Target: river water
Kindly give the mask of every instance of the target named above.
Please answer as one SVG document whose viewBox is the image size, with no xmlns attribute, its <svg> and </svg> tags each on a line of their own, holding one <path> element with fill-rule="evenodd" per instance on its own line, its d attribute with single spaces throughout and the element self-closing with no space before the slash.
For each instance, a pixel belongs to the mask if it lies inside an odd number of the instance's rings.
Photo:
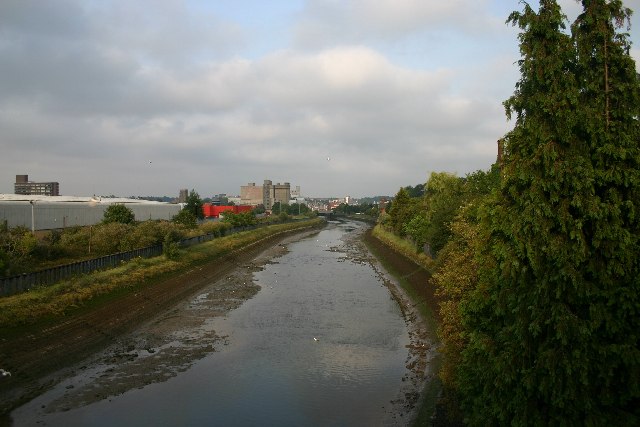
<svg viewBox="0 0 640 427">
<path fill-rule="evenodd" d="M 251 426 L 266 425 L 289 426 L 357 426 L 402 425 L 410 415 L 402 409 L 408 385 L 409 330 L 399 306 L 385 285 L 386 276 L 375 264 L 358 238 L 366 227 L 358 223 L 332 223 L 319 232 L 288 244 L 287 251 L 250 276 L 260 289 L 255 296 L 223 316 L 209 316 L 199 303 L 207 299 L 206 288 L 183 308 L 206 315 L 203 322 L 185 325 L 165 343 L 119 360 L 85 365 L 77 374 L 13 413 L 15 425 L 90 426 Z M 102 385 L 101 379 L 111 376 L 122 379 L 128 376 L 142 379 L 138 385 L 118 390 Z M 198 355 L 188 360 L 161 356 L 170 349 L 181 348 Z M 75 398 L 77 405 L 55 404 L 70 393 L 83 391 L 85 399 Z M 199 352 L 179 344 L 178 335 L 197 343 Z M 175 311 L 154 322 L 156 329 L 160 323 L 180 315 Z M 134 371 L 123 368 L 129 362 L 138 364 Z M 154 376 L 145 378 L 145 371 L 154 371 Z"/>
</svg>

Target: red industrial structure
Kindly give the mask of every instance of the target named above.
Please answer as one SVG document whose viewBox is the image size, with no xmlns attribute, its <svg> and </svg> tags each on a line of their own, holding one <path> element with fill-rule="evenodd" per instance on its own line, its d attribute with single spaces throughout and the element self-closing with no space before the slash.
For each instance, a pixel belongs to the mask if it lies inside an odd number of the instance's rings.
<svg viewBox="0 0 640 427">
<path fill-rule="evenodd" d="M 206 203 L 202 207 L 205 218 L 219 218 L 220 214 L 225 212 L 230 211 L 235 214 L 251 211 L 253 207 L 248 205 L 228 206 L 223 206 L 213 205 Z"/>
</svg>

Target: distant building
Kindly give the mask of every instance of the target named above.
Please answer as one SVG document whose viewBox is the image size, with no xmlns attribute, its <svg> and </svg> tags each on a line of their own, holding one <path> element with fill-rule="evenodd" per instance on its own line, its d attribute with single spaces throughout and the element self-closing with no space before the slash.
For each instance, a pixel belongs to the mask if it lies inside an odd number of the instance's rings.
<svg viewBox="0 0 640 427">
<path fill-rule="evenodd" d="M 288 205 L 291 198 L 290 183 L 286 182 L 283 184 L 278 183 L 274 184 L 269 180 L 265 180 L 263 186 L 263 204 L 266 210 L 271 210 L 276 203 L 284 204 Z"/>
<path fill-rule="evenodd" d="M 254 183 L 250 183 L 245 186 L 241 186 L 241 204 L 245 205 L 256 206 L 262 204 L 266 210 L 271 210 L 274 204 L 279 203 L 288 205 L 292 195 L 290 183 L 286 182 L 282 184 L 278 183 L 274 184 L 271 180 L 264 180 L 263 186 L 258 186 Z M 298 191 L 299 193 L 299 187 L 297 187 Z"/>
<path fill-rule="evenodd" d="M 241 186 L 240 203 L 244 205 L 255 206 L 263 204 L 263 186 L 258 186 L 254 183 L 250 183 L 245 186 Z"/>
<path fill-rule="evenodd" d="M 59 182 L 32 182 L 28 180 L 28 175 L 16 175 L 16 180 L 14 186 L 14 194 L 21 195 L 34 195 L 55 196 L 59 196 Z"/>
<path fill-rule="evenodd" d="M 177 202 L 180 203 L 186 203 L 188 198 L 189 193 L 188 189 L 181 189 L 179 192 L 179 196 Z"/>
<path fill-rule="evenodd" d="M 239 214 L 244 212 L 248 212 L 252 210 L 252 206 L 244 205 L 240 205 L 238 206 L 234 205 L 230 205 L 224 206 L 205 203 L 202 208 L 203 208 L 203 213 L 205 218 L 219 218 L 220 216 L 224 216 L 224 212 L 231 212 L 235 214 Z"/>
<path fill-rule="evenodd" d="M 109 206 L 115 204 L 123 204 L 133 212 L 136 221 L 157 220 L 170 220 L 181 211 L 181 205 L 136 199 L 65 196 L 56 196 L 0 194 L 0 224 L 4 224 L 10 228 L 21 226 L 29 228 L 34 231 L 60 229 L 68 227 L 93 225 L 101 222 L 104 218 L 104 213 Z"/>
</svg>

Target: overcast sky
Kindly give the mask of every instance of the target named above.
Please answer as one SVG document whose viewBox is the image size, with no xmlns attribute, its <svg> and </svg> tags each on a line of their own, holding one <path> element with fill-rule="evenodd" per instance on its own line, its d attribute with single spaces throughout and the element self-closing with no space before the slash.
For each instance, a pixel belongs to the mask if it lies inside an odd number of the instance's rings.
<svg viewBox="0 0 640 427">
<path fill-rule="evenodd" d="M 299 185 L 305 197 L 328 197 L 394 195 L 400 187 L 424 183 L 431 171 L 447 171 L 460 175 L 489 168 L 496 158 L 497 140 L 514 125 L 506 121 L 502 102 L 512 94 L 519 75 L 515 63 L 519 58 L 516 29 L 504 23 L 510 12 L 522 8 L 516 0 L 280 0 L 276 1 L 168 0 L 0 0 L 0 193 L 12 193 L 16 174 L 28 174 L 31 181 L 58 181 L 63 195 L 177 195 L 180 188 L 194 189 L 204 198 L 220 193 L 239 194 L 241 185 L 266 179 Z M 631 40 L 640 40 L 640 0 L 624 2 L 637 12 L 632 21 Z M 566 0 L 560 2 L 571 20 L 577 15 L 578 2 Z M 640 48 L 634 44 L 632 54 L 638 61 Z"/>
</svg>

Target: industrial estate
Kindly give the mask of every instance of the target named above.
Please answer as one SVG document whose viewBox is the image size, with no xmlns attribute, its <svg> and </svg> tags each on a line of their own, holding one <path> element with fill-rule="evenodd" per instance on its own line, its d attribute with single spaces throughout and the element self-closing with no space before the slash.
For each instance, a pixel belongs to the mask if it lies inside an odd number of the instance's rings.
<svg viewBox="0 0 640 427">
<path fill-rule="evenodd" d="M 133 212 L 137 221 L 152 220 L 171 220 L 183 207 L 189 193 L 187 189 L 181 189 L 177 198 L 171 202 L 164 202 L 134 198 L 94 196 L 70 196 L 60 195 L 60 186 L 58 182 L 39 182 L 29 181 L 28 175 L 16 175 L 13 194 L 0 194 L 0 223 L 10 228 L 20 226 L 28 228 L 34 231 L 59 229 L 74 226 L 84 226 L 97 224 L 103 220 L 105 211 L 110 205 L 123 204 Z M 329 210 L 341 203 L 349 203 L 349 197 L 342 199 L 320 201 L 301 197 L 300 186 L 292 188 L 289 182 L 275 183 L 267 179 L 259 186 L 254 181 L 240 187 L 240 196 L 232 197 L 219 195 L 203 205 L 204 218 L 216 220 L 225 211 L 240 213 L 262 206 L 266 212 L 270 213 L 274 206 L 288 205 L 294 203 L 305 204 L 315 211 Z"/>
</svg>

